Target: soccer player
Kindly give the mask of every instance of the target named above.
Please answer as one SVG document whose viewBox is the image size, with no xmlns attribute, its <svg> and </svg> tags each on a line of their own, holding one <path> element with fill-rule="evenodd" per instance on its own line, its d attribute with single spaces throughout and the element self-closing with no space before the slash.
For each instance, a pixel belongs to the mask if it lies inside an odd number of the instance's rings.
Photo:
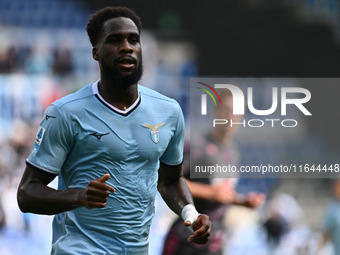
<svg viewBox="0 0 340 255">
<path fill-rule="evenodd" d="M 182 176 L 184 122 L 182 112 L 177 102 L 138 84 L 142 74 L 142 54 L 140 41 L 141 23 L 139 18 L 132 10 L 122 7 L 106 7 L 93 14 L 87 25 L 87 31 L 93 48 L 92 53 L 100 68 L 100 78 L 97 82 L 87 85 L 78 91 L 52 103 L 46 111 L 37 133 L 33 150 L 26 162 L 26 168 L 18 188 L 18 203 L 22 211 L 40 214 L 56 215 L 53 222 L 52 254 L 134 254 L 148 254 L 148 237 L 151 221 L 154 214 L 154 200 L 157 189 L 171 209 L 183 218 L 185 226 L 193 228 L 193 233 L 188 236 L 188 242 L 203 244 L 209 240 L 211 223 L 207 215 L 198 214 L 194 206 L 191 194 Z M 58 191 L 46 186 L 58 175 Z"/>
<path fill-rule="evenodd" d="M 239 205 L 251 208 L 255 208 L 263 204 L 265 198 L 264 194 L 255 193 L 251 192 L 245 196 L 236 193 L 234 188 L 237 178 L 220 178 L 223 176 L 215 176 L 212 174 L 210 178 L 190 178 L 190 166 L 188 162 L 190 155 L 189 146 L 186 146 L 183 168 L 185 179 L 191 191 L 198 210 L 205 213 L 209 216 L 212 223 L 212 232 L 208 245 L 200 246 L 186 242 L 187 231 L 179 218 L 173 223 L 165 239 L 162 255 L 222 255 L 225 251 L 223 250 L 226 239 L 226 230 L 223 222 L 227 211 L 230 205 Z M 197 165 L 214 165 L 218 163 L 221 165 L 238 165 L 239 154 L 233 141 L 233 137 L 236 130 L 236 126 L 224 125 L 218 125 L 214 128 L 212 128 L 204 137 L 191 141 L 190 150 L 192 150 L 191 163 Z M 222 90 L 220 94 L 223 102 L 223 106 L 215 108 L 214 114 L 214 118 L 220 119 L 224 118 L 231 119 L 235 122 L 240 121 L 240 115 L 233 115 L 233 98 L 230 90 Z"/>
</svg>

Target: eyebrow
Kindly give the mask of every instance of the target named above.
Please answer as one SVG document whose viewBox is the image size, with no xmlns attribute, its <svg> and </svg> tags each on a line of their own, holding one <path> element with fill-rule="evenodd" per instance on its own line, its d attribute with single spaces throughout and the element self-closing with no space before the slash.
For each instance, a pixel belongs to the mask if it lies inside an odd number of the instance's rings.
<svg viewBox="0 0 340 255">
<path fill-rule="evenodd" d="M 114 33 L 114 32 L 109 34 L 105 37 L 109 38 L 107 37 L 118 36 L 124 36 L 122 35 L 126 33 L 125 32 L 120 32 Z M 133 36 L 140 37 L 140 34 L 136 32 L 127 32 L 127 33 L 129 36 Z"/>
</svg>

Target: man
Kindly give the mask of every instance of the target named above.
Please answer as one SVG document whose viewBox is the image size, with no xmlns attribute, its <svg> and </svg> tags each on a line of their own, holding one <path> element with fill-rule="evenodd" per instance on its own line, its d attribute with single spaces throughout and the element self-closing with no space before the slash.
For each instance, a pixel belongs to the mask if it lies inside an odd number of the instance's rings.
<svg viewBox="0 0 340 255">
<path fill-rule="evenodd" d="M 203 246 L 199 246 L 194 243 L 186 243 L 187 230 L 183 227 L 180 219 L 176 220 L 171 227 L 165 239 L 162 255 L 222 255 L 226 239 L 226 230 L 223 222 L 227 210 L 230 205 L 239 205 L 251 208 L 255 208 L 263 204 L 265 198 L 264 194 L 250 193 L 245 196 L 236 193 L 234 188 L 237 178 L 221 178 L 221 176 L 215 176 L 212 174 L 210 178 L 190 178 L 190 165 L 188 164 L 189 154 L 189 146 L 186 146 L 185 154 L 185 159 L 183 165 L 183 171 L 188 185 L 193 195 L 195 204 L 199 210 L 207 214 L 212 222 L 212 232 L 209 243 Z M 207 166 L 212 165 L 238 165 L 239 158 L 239 154 L 233 141 L 233 137 L 236 130 L 236 126 L 222 125 L 218 125 L 212 129 L 202 138 L 193 140 L 190 145 L 191 155 L 191 164 L 196 165 L 203 165 Z M 223 90 L 219 93 L 223 102 L 223 106 L 215 108 L 214 114 L 214 118 L 219 119 L 231 119 L 235 122 L 240 121 L 240 116 L 233 114 L 233 98 L 230 90 Z"/>
<path fill-rule="evenodd" d="M 52 254 L 148 254 L 148 239 L 149 229 L 154 212 L 154 200 L 157 188 L 166 202 L 172 210 L 183 217 L 185 225 L 193 228 L 194 232 L 188 237 L 188 241 L 202 244 L 208 242 L 211 224 L 207 215 L 199 215 L 193 205 L 191 194 L 182 176 L 183 144 L 184 123 L 181 109 L 175 101 L 137 84 L 142 74 L 142 54 L 140 40 L 141 22 L 134 12 L 129 9 L 121 7 L 106 7 L 92 15 L 87 25 L 87 31 L 93 48 L 92 53 L 100 68 L 100 80 L 81 89 L 75 93 L 54 102 L 47 110 L 38 131 L 33 150 L 26 162 L 26 168 L 18 189 L 18 202 L 22 211 L 48 215 L 56 214 L 53 223 L 53 238 Z M 58 191 L 46 186 L 59 174 Z"/>
</svg>

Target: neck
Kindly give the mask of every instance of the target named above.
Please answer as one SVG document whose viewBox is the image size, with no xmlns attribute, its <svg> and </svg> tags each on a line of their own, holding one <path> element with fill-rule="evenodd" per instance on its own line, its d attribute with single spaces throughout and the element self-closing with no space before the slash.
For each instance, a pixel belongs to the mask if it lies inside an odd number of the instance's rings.
<svg viewBox="0 0 340 255">
<path fill-rule="evenodd" d="M 98 84 L 98 90 L 100 94 L 104 99 L 106 101 L 113 106 L 117 108 L 122 110 L 126 110 L 129 107 L 137 100 L 138 96 L 138 88 L 137 84 L 128 85 L 118 84 L 114 84 L 108 80 L 102 78 L 104 77 L 102 77 Z"/>
</svg>

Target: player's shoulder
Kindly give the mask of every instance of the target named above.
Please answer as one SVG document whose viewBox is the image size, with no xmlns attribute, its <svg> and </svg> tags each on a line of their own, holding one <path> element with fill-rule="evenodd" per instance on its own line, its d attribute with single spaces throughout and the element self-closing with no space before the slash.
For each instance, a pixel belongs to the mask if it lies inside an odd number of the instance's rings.
<svg viewBox="0 0 340 255">
<path fill-rule="evenodd" d="M 154 90 L 141 85 L 138 85 L 139 92 L 141 93 L 141 96 L 147 98 L 147 100 L 154 102 L 159 103 L 162 105 L 167 105 L 171 106 L 171 105 L 176 108 L 180 107 L 179 106 L 178 102 L 175 100 L 158 92 Z"/>
<path fill-rule="evenodd" d="M 59 109 L 66 108 L 74 108 L 77 104 L 83 105 L 86 103 L 85 101 L 93 97 L 92 89 L 91 84 L 89 84 L 76 91 L 61 98 L 52 103 L 53 106 Z"/>
</svg>

